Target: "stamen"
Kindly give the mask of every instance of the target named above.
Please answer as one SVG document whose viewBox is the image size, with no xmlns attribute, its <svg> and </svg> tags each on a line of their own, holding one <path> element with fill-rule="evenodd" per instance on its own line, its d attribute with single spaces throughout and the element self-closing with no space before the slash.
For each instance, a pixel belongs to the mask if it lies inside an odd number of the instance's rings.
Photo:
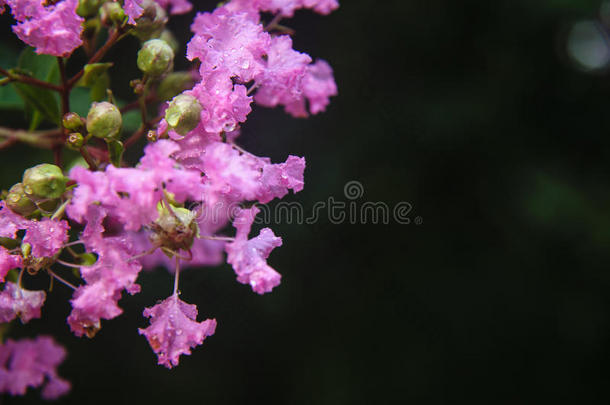
<svg viewBox="0 0 610 405">
<path fill-rule="evenodd" d="M 50 269 L 46 269 L 47 271 L 51 276 L 59 281 L 65 285 L 75 290 L 78 288 L 66 280 L 59 276 Z"/>
</svg>

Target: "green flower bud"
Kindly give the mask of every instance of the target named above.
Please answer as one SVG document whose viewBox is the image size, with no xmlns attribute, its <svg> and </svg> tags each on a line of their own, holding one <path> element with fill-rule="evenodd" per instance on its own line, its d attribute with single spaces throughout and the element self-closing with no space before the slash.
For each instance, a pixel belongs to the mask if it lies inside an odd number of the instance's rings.
<svg viewBox="0 0 610 405">
<path fill-rule="evenodd" d="M 122 117 L 118 108 L 114 105 L 108 102 L 100 102 L 98 103 L 93 103 L 87 115 L 87 123 L 86 127 L 88 132 L 94 136 L 99 138 L 110 139 L 118 139 L 122 124 Z"/>
<path fill-rule="evenodd" d="M 71 112 L 66 114 L 65 114 L 62 120 L 62 124 L 64 128 L 68 129 L 70 131 L 77 131 L 81 129 L 84 125 L 81 118 L 77 113 Z"/>
<path fill-rule="evenodd" d="M 147 141 L 150 142 L 155 142 L 158 140 L 158 136 L 156 132 L 157 131 L 150 130 L 147 134 Z"/>
<path fill-rule="evenodd" d="M 36 204 L 29 199 L 26 195 L 22 183 L 17 183 L 10 189 L 5 201 L 8 207 L 14 212 L 23 216 L 27 216 L 33 213 L 37 210 Z"/>
<path fill-rule="evenodd" d="M 79 0 L 76 12 L 79 16 L 84 17 L 92 17 L 98 14 L 99 7 L 103 4 L 105 0 Z"/>
<path fill-rule="evenodd" d="M 59 198 L 65 191 L 68 178 L 64 176 L 60 168 L 51 164 L 40 164 L 25 171 L 22 179 L 23 189 L 26 196 L 35 201 L 54 199 Z"/>
<path fill-rule="evenodd" d="M 195 97 L 190 95 L 182 94 L 173 98 L 166 110 L 165 117 L 169 127 L 181 135 L 184 135 L 195 128 L 199 124 L 202 107 Z"/>
<path fill-rule="evenodd" d="M 159 216 L 153 225 L 153 243 L 157 243 L 164 248 L 168 249 L 173 252 L 181 250 L 189 250 L 192 246 L 194 241 L 199 235 L 199 228 L 193 212 L 185 208 L 172 206 L 169 210 L 164 203 L 159 203 L 158 208 Z"/>
<path fill-rule="evenodd" d="M 77 132 L 75 133 L 71 133 L 68 137 L 66 142 L 68 147 L 71 149 L 76 150 L 80 150 L 84 144 L 84 139 L 83 135 Z"/>
<path fill-rule="evenodd" d="M 170 71 L 173 67 L 174 52 L 171 48 L 165 41 L 157 39 L 146 41 L 142 48 L 138 53 L 137 60 L 137 66 L 144 73 L 154 77 L 158 77 Z"/>
<path fill-rule="evenodd" d="M 136 19 L 136 23 L 134 33 L 140 40 L 145 41 L 154 38 L 158 38 L 164 29 L 168 19 L 166 11 L 153 0 L 144 0 L 139 4 L 144 10 L 141 16 Z"/>
<path fill-rule="evenodd" d="M 186 90 L 191 89 L 195 83 L 191 72 L 173 72 L 164 77 L 157 90 L 157 96 L 163 101 L 169 100 Z"/>
<path fill-rule="evenodd" d="M 100 16 L 101 20 L 104 24 L 108 26 L 113 25 L 122 25 L 126 18 L 126 14 L 121 6 L 118 2 L 107 2 L 102 5 L 100 12 Z"/>
</svg>

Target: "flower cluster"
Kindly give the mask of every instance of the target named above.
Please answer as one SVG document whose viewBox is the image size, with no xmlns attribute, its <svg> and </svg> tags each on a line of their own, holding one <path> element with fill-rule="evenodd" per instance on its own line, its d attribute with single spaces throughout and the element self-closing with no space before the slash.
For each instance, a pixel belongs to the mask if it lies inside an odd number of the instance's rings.
<svg viewBox="0 0 610 405">
<path fill-rule="evenodd" d="M 16 21 L 12 30 L 38 53 L 58 56 L 62 75 L 70 54 L 82 45 L 86 50 L 96 43 L 82 32 L 94 20 L 109 30 L 106 44 L 92 55 L 88 64 L 73 78 L 62 77 L 61 85 L 49 84 L 20 72 L 2 71 L 7 80 L 60 92 L 64 117 L 51 145 L 56 157 L 55 164 L 41 164 L 25 171 L 22 180 L 2 195 L 0 215 L 0 322 L 27 321 L 40 317 L 47 293 L 25 289 L 23 279 L 44 274 L 74 290 L 67 322 L 74 335 L 92 337 L 101 329 L 103 320 L 110 320 L 123 313 L 118 303 L 124 293 L 139 294 L 138 275 L 141 270 L 165 266 L 174 272 L 173 293 L 142 313 L 151 323 L 140 331 L 158 357 L 158 363 L 172 369 L 180 359 L 216 331 L 216 319 L 198 320 L 198 308 L 179 298 L 179 273 L 186 267 L 213 266 L 225 261 L 233 267 L 238 281 L 261 295 L 280 285 L 281 275 L 266 262 L 273 249 L 282 245 L 282 239 L 267 227 L 251 238 L 251 229 L 261 205 L 304 188 L 305 158 L 290 155 L 280 164 L 247 152 L 236 144 L 253 103 L 268 107 L 280 106 L 297 118 L 324 111 L 337 90 L 330 65 L 293 49 L 290 31 L 278 24 L 281 18 L 291 17 L 297 9 L 308 8 L 325 15 L 338 7 L 337 0 L 230 0 L 211 12 L 198 13 L 191 27 L 193 34 L 185 55 L 197 67 L 191 72 L 173 72 L 174 50 L 166 24 L 169 14 L 182 14 L 193 9 L 188 0 L 62 0 L 51 2 L 28 0 L 0 0 L 0 11 L 8 5 Z M 42 396 L 51 400 L 69 391 L 69 383 L 57 377 L 56 370 L 66 352 L 48 337 L 33 340 L 9 341 L 0 346 L 0 392 L 22 395 L 28 387 L 43 387 Z M 131 33 L 143 42 L 136 61 L 143 77 L 131 81 L 137 101 L 119 108 L 112 97 L 92 103 L 86 118 L 70 111 L 68 95 L 75 84 L 99 86 L 99 78 L 107 78 L 108 64 L 99 63 L 107 49 Z M 131 108 L 141 109 L 141 126 L 128 138 L 122 141 L 123 113 Z M 123 151 L 136 144 L 145 135 L 149 142 L 137 164 L 130 166 L 123 161 Z M 65 172 L 60 161 L 62 145 L 78 151 L 83 159 Z M 236 231 L 234 236 L 219 234 L 231 222 Z M 270 22 L 261 21 L 263 12 L 275 15 Z M 149 117 L 151 110 L 160 111 L 157 117 Z"/>
</svg>

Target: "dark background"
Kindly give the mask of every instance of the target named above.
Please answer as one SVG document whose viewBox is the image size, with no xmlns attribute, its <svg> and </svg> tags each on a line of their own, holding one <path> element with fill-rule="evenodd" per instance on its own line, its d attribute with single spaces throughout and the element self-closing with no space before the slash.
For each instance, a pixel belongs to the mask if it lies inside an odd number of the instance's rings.
<svg viewBox="0 0 610 405">
<path fill-rule="evenodd" d="M 344 202 L 343 186 L 351 179 L 361 182 L 366 192 L 357 202 L 380 201 L 392 206 L 404 200 L 412 205 L 411 224 L 333 224 L 325 217 L 313 225 L 280 224 L 271 226 L 285 244 L 271 254 L 270 264 L 283 274 L 282 285 L 262 298 L 238 282 L 229 266 L 185 271 L 181 281 L 182 299 L 198 305 L 200 316 L 217 318 L 217 332 L 170 371 L 156 364 L 156 358 L 137 328 L 148 325 L 140 311 L 171 293 L 172 276 L 163 270 L 141 274 L 142 294 L 122 299 L 123 316 L 105 323 L 95 340 L 74 338 L 64 321 L 69 311 L 69 291 L 58 286 L 47 301 L 43 319 L 13 330 L 12 337 L 52 333 L 70 352 L 59 372 L 73 383 L 72 394 L 58 402 L 69 404 L 117 403 L 294 404 L 481 403 L 515 404 L 544 403 L 607 403 L 610 399 L 610 181 L 610 78 L 606 71 L 584 72 L 566 55 L 566 36 L 572 24 L 584 19 L 598 19 L 601 1 L 569 0 L 403 0 L 369 1 L 343 0 L 341 9 L 326 18 L 303 10 L 285 24 L 297 29 L 294 48 L 331 61 L 340 91 L 326 113 L 304 120 L 293 119 L 279 110 L 254 109 L 239 142 L 254 153 L 282 162 L 289 153 L 307 157 L 306 190 L 287 200 L 302 202 L 307 209 L 331 196 Z M 9 187 L 25 168 L 49 157 L 22 146 L 2 153 L 2 187 Z M 138 75 L 135 65 L 136 39 L 123 42 L 107 59 L 120 58 L 113 90 L 127 99 L 126 83 Z M 174 19 L 173 28 L 185 43 L 192 14 Z M 6 49 L 17 46 L 4 15 L 0 21 Z M 39 403 L 39 394 L 33 391 L 24 398 L 3 398 L 9 404 Z M 13 112 L 2 112 L 3 122 L 19 126 L 21 118 Z M 199 10 L 212 10 L 214 1 L 198 3 Z"/>
</svg>

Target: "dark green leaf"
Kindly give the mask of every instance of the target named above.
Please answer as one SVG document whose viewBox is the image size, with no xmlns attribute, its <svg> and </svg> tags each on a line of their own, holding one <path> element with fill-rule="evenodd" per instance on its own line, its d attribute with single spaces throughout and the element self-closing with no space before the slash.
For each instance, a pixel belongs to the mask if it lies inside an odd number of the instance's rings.
<svg viewBox="0 0 610 405">
<path fill-rule="evenodd" d="M 58 125 L 60 124 L 60 111 L 56 95 L 50 90 L 36 87 L 23 83 L 13 82 L 12 84 L 19 95 L 25 102 L 30 107 L 35 111 L 38 111 L 42 116 L 44 118 L 48 119 L 49 121 Z M 32 115 L 32 121 L 37 120 L 35 112 Z M 37 127 L 38 125 L 31 124 L 30 130 L 32 126 Z"/>
</svg>

